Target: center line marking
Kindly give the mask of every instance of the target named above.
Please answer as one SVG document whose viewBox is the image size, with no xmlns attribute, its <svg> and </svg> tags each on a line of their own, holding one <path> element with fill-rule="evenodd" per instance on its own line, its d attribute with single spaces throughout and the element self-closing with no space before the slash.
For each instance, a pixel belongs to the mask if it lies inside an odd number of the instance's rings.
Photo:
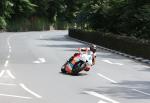
<svg viewBox="0 0 150 103">
<path fill-rule="evenodd" d="M 110 81 L 111 82 L 116 84 L 119 83 L 115 81 L 111 79 L 110 79 L 107 77 L 99 73 L 96 74 L 103 78 Z"/>
<path fill-rule="evenodd" d="M 16 84 L 4 83 L 0 83 L 0 85 L 11 86 L 16 86 Z"/>
<path fill-rule="evenodd" d="M 31 94 L 38 98 L 42 98 L 42 96 L 41 96 L 27 88 L 24 84 L 20 83 L 20 86 L 25 90 Z"/>
<path fill-rule="evenodd" d="M 33 99 L 31 97 L 27 97 L 14 95 L 10 95 L 4 94 L 0 94 L 0 96 L 12 97 L 16 98 L 27 99 Z"/>
<path fill-rule="evenodd" d="M 150 96 L 150 94 L 148 93 L 146 93 L 142 91 L 135 89 L 131 89 L 134 91 L 144 94 Z"/>
<path fill-rule="evenodd" d="M 46 62 L 45 58 L 39 58 L 37 59 L 39 60 L 32 62 L 37 64 L 41 63 L 45 63 Z"/>
<path fill-rule="evenodd" d="M 7 57 L 9 60 L 10 56 L 10 55 L 8 55 Z"/>
<path fill-rule="evenodd" d="M 97 103 L 108 103 L 101 100 Z"/>
<path fill-rule="evenodd" d="M 13 50 L 9 49 L 9 53 L 13 52 L 11 51 Z"/>
<path fill-rule="evenodd" d="M 39 64 L 41 62 L 39 61 L 34 61 L 33 63 Z"/>
<path fill-rule="evenodd" d="M 10 61 L 6 60 L 4 66 L 5 67 L 7 67 L 9 62 Z"/>
<path fill-rule="evenodd" d="M 39 59 L 42 63 L 46 62 L 45 58 L 39 58 Z"/>
</svg>

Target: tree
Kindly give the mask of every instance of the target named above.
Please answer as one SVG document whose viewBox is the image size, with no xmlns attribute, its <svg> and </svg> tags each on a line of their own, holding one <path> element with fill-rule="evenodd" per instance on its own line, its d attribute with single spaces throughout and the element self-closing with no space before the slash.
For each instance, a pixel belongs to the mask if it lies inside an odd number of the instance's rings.
<svg viewBox="0 0 150 103">
<path fill-rule="evenodd" d="M 78 23 L 80 23 L 83 25 L 88 24 L 89 27 L 95 30 L 101 30 L 109 32 L 112 32 L 116 34 L 132 36 L 140 38 L 145 38 L 149 37 L 150 39 L 150 1 L 148 0 L 143 0 L 145 1 L 139 0 L 84 0 L 82 7 L 78 14 L 77 19 Z"/>
<path fill-rule="evenodd" d="M 12 13 L 14 11 L 12 10 L 13 4 L 10 0 L 1 0 L 0 5 L 0 29 L 5 29 L 7 25 L 6 20 L 8 17 L 9 19 Z"/>
<path fill-rule="evenodd" d="M 29 0 L 12 0 L 13 4 L 14 4 L 13 9 L 14 13 L 13 11 L 13 17 L 16 17 L 14 18 L 19 17 L 19 18 L 22 17 L 28 17 L 29 16 L 34 12 L 36 5 L 34 4 Z"/>
</svg>

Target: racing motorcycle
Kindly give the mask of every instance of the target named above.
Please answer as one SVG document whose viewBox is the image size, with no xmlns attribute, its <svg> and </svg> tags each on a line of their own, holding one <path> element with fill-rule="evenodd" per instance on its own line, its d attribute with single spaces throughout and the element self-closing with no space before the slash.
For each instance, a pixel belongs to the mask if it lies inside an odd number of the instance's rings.
<svg viewBox="0 0 150 103">
<path fill-rule="evenodd" d="M 66 61 L 66 62 L 61 68 L 61 72 L 64 73 L 74 75 L 78 75 L 78 73 L 84 70 L 85 71 L 89 71 L 92 65 L 92 55 L 87 54 L 83 53 L 75 53 L 70 59 Z M 75 60 L 73 59 L 76 58 Z"/>
</svg>

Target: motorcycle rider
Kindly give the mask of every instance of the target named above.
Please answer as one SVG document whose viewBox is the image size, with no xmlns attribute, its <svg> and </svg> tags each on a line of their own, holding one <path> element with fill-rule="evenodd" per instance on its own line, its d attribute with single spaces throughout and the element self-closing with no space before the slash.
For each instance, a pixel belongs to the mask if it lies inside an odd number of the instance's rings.
<svg viewBox="0 0 150 103">
<path fill-rule="evenodd" d="M 78 61 L 82 63 L 81 64 L 85 63 L 83 61 L 79 61 L 79 59 L 81 55 L 79 54 L 84 53 L 90 55 L 92 55 L 92 65 L 91 65 L 92 67 L 95 63 L 96 59 L 96 45 L 92 44 L 91 45 L 90 47 L 82 48 L 78 48 L 79 53 L 75 53 L 74 56 L 71 57 L 68 62 L 71 62 L 69 63 L 73 64 L 71 68 L 70 66 L 70 70 L 73 70 L 74 69 L 76 65 L 74 64 Z M 84 70 L 87 71 L 91 70 L 89 69 L 91 68 L 87 66 Z M 72 72 L 70 71 L 68 70 L 68 72 Z"/>
<path fill-rule="evenodd" d="M 85 48 L 78 48 L 79 53 L 82 53 L 82 51 L 86 51 L 83 53 L 89 54 L 87 55 L 92 55 L 92 65 L 94 65 L 96 61 L 96 49 L 97 49 L 96 45 L 92 44 L 90 45 L 92 46 Z"/>
</svg>

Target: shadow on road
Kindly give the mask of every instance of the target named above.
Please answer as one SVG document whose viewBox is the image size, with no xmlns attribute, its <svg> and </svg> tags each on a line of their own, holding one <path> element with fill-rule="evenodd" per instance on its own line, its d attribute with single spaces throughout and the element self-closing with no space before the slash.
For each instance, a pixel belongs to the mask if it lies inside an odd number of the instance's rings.
<svg viewBox="0 0 150 103">
<path fill-rule="evenodd" d="M 150 94 L 150 81 L 124 81 L 116 85 L 103 87 L 99 87 L 95 89 L 84 89 L 84 91 L 92 91 L 96 92 L 100 94 L 107 95 L 114 97 L 124 98 L 129 99 L 150 99 L 150 95 L 146 95 L 142 93 L 140 93 L 136 91 L 135 90 L 135 89 L 139 91 L 146 92 L 144 93 Z"/>
<path fill-rule="evenodd" d="M 111 53 L 110 52 L 108 53 L 105 51 L 100 54 L 97 54 L 97 57 L 105 58 L 118 59 L 127 59 L 125 57 Z"/>
<path fill-rule="evenodd" d="M 74 48 L 85 47 L 85 44 L 77 43 L 74 41 L 73 41 L 66 36 L 59 36 L 59 35 L 56 37 L 47 38 L 37 39 L 38 40 L 49 41 L 53 42 L 52 44 L 54 45 L 51 45 L 51 43 L 47 44 L 41 44 L 37 46 L 44 47 L 49 47 L 53 48 L 51 47 L 56 48 Z M 55 42 L 52 41 L 57 41 Z"/>
<path fill-rule="evenodd" d="M 141 70 L 138 71 L 150 72 L 150 67 L 145 67 Z"/>
<path fill-rule="evenodd" d="M 71 41 L 73 40 L 69 39 L 67 35 L 64 36 L 56 35 L 58 37 L 51 37 L 47 38 L 46 37 L 44 38 L 40 38 L 36 40 L 38 40 L 51 41 Z"/>
<path fill-rule="evenodd" d="M 60 44 L 56 45 L 40 45 L 38 46 L 45 47 L 49 47 L 53 48 L 51 47 L 56 48 L 74 48 L 85 47 L 85 45 L 79 44 L 80 45 L 76 44 L 67 44 L 69 45 L 65 44 L 58 45 Z"/>
<path fill-rule="evenodd" d="M 81 76 L 85 76 L 89 74 L 84 73 L 80 73 L 77 75 L 72 75 L 60 72 L 59 71 L 60 74 L 70 76 L 74 76 L 76 77 Z"/>
</svg>

